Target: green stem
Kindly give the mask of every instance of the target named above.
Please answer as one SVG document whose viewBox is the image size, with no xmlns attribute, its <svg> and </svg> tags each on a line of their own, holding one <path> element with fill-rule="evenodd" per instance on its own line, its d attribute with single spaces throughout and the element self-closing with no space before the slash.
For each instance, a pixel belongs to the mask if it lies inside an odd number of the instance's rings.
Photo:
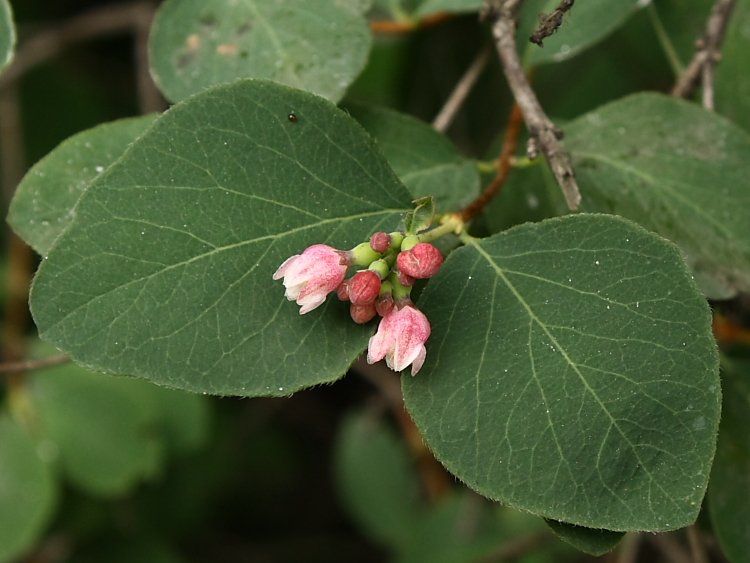
<svg viewBox="0 0 750 563">
<path fill-rule="evenodd" d="M 528 157 L 525 156 L 521 157 L 512 157 L 510 163 L 513 168 L 521 169 L 534 167 L 539 165 L 544 160 L 540 158 L 536 158 L 532 159 Z"/>
<path fill-rule="evenodd" d="M 680 76 L 684 70 L 684 66 L 681 61 L 679 56 L 663 24 L 653 1 L 647 5 L 647 10 L 651 23 L 672 70 L 675 76 Z"/>
<path fill-rule="evenodd" d="M 495 173 L 497 166 L 497 160 L 485 161 L 477 160 L 476 165 L 479 172 L 483 174 Z"/>
<path fill-rule="evenodd" d="M 418 235 L 420 242 L 430 242 L 451 233 L 458 234 L 464 230 L 464 223 L 456 215 L 445 215 L 442 220 L 439 226 L 427 232 Z"/>
<path fill-rule="evenodd" d="M 476 237 L 470 235 L 465 231 L 461 231 L 458 235 L 459 240 L 466 245 L 476 245 L 479 243 L 480 239 Z"/>
</svg>

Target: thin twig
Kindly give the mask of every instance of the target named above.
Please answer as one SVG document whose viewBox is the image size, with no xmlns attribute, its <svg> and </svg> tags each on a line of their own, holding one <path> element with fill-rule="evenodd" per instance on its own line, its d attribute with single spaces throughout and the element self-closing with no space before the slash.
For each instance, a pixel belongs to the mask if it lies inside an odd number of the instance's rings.
<svg viewBox="0 0 750 563">
<path fill-rule="evenodd" d="M 665 560 L 671 563 L 691 563 L 690 555 L 684 547 L 677 542 L 672 534 L 661 533 L 649 536 L 650 541 L 662 554 Z"/>
<path fill-rule="evenodd" d="M 445 132 L 450 126 L 489 61 L 492 50 L 490 45 L 481 50 L 456 85 L 436 117 L 432 123 L 432 127 L 439 132 Z"/>
<path fill-rule="evenodd" d="M 562 133 L 547 117 L 528 81 L 520 61 L 515 42 L 516 20 L 515 12 L 522 0 L 486 0 L 485 12 L 494 17 L 493 32 L 498 53 L 511 90 L 521 110 L 535 148 L 544 154 L 556 179 L 562 190 L 569 208 L 576 209 L 580 202 L 580 194 L 572 166 L 570 157 L 560 144 Z"/>
<path fill-rule="evenodd" d="M 453 14 L 446 12 L 437 12 L 437 13 L 429 15 L 417 20 L 407 20 L 403 21 L 391 20 L 374 20 L 370 22 L 370 28 L 373 32 L 383 34 L 404 34 L 412 32 L 416 30 L 433 26 L 453 18 Z"/>
<path fill-rule="evenodd" d="M 617 553 L 617 563 L 636 563 L 639 549 L 642 538 L 642 534 L 636 532 L 625 534 Z"/>
<path fill-rule="evenodd" d="M 705 548 L 702 541 L 701 533 L 695 524 L 693 524 L 687 528 L 687 536 L 693 563 L 709 563 Z"/>
<path fill-rule="evenodd" d="M 0 374 L 15 374 L 27 372 L 65 364 L 71 361 L 69 357 L 65 354 L 59 354 L 40 359 L 26 360 L 13 362 L 9 362 L 0 364 Z"/>
<path fill-rule="evenodd" d="M 546 531 L 534 534 L 520 537 L 509 541 L 505 543 L 497 550 L 493 553 L 481 559 L 479 563 L 495 563 L 511 559 L 516 559 L 530 552 L 551 539 L 552 535 Z"/>
<path fill-rule="evenodd" d="M 496 174 L 494 178 L 475 200 L 459 212 L 460 219 L 465 222 L 473 218 L 497 195 L 507 179 L 512 167 L 512 161 L 517 149 L 523 117 L 519 105 L 514 102 L 506 128 L 500 156 L 497 162 Z"/>
<path fill-rule="evenodd" d="M 401 429 L 404 439 L 417 460 L 423 484 L 429 498 L 434 501 L 444 496 L 451 489 L 451 479 L 443 468 L 435 459 L 429 451 L 424 442 L 421 434 L 405 409 L 403 399 L 400 382 L 400 376 L 381 364 L 370 365 L 361 359 L 353 365 L 353 370 L 377 388 L 386 401 Z"/>
<path fill-rule="evenodd" d="M 33 269 L 33 255 L 29 247 L 14 234 L 9 232 L 7 239 L 7 292 L 3 314 L 0 344 L 0 353 L 4 361 L 17 361 L 24 357 L 27 324 L 29 320 L 28 305 L 28 291 Z M 13 85 L 0 91 L 0 167 L 2 171 L 1 181 L 3 195 L 9 199 L 20 181 L 25 170 L 25 157 L 23 130 L 21 119 L 23 114 L 18 85 Z M 8 388 L 11 401 L 21 406 L 24 386 L 22 375 L 17 373 L 4 380 Z"/>
<path fill-rule="evenodd" d="M 562 24 L 565 13 L 571 9 L 575 0 L 561 0 L 558 6 L 549 14 L 541 17 L 539 25 L 529 38 L 529 41 L 536 44 L 540 47 L 543 47 L 543 40 L 555 33 Z"/>
<path fill-rule="evenodd" d="M 99 7 L 60 23 L 55 24 L 38 32 L 21 43 L 13 61 L 0 78 L 0 89 L 14 81 L 34 67 L 58 55 L 69 45 L 102 36 L 131 32 L 143 28 L 145 20 L 150 22 L 154 8 L 150 2 L 143 0 L 133 2 Z"/>
<path fill-rule="evenodd" d="M 714 106 L 714 70 L 721 57 L 721 47 L 730 18 L 737 0 L 716 0 L 711 10 L 703 35 L 696 43 L 697 49 L 692 59 L 679 78 L 672 91 L 672 95 L 684 98 L 691 97 L 700 80 L 702 84 L 703 96 L 703 104 L 706 109 L 713 110 Z"/>
</svg>

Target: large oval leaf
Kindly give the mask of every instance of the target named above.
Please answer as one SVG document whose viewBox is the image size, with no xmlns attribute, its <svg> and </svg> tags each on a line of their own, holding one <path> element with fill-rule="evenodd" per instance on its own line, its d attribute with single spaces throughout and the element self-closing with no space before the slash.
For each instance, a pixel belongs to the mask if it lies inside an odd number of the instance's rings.
<svg viewBox="0 0 750 563">
<path fill-rule="evenodd" d="M 268 79 L 313 92 L 335 101 L 341 98 L 349 85 L 365 66 L 371 43 L 371 35 L 365 19 L 358 9 L 330 0 L 288 0 L 272 2 L 253 0 L 230 2 L 222 0 L 167 0 L 160 7 L 153 25 L 150 40 L 150 56 L 153 77 L 164 94 L 175 102 L 207 87 L 241 78 L 257 78 Z"/>
<path fill-rule="evenodd" d="M 420 301 L 433 326 L 423 375 L 402 380 L 406 404 L 431 448 L 451 472 L 486 496 L 545 517 L 582 526 L 615 530 L 667 530 L 683 527 L 696 519 L 707 482 L 715 445 L 720 406 L 717 353 L 711 332 L 709 311 L 674 246 L 624 219 L 603 215 L 576 215 L 518 227 L 459 249 L 449 256 L 440 274 L 428 284 Z"/>
<path fill-rule="evenodd" d="M 115 160 L 120 157 L 129 144 L 145 131 L 156 116 L 145 116 L 106 123 L 80 133 L 66 140 L 31 168 L 17 188 L 9 209 L 8 221 L 18 235 L 22 238 L 40 254 L 45 255 L 58 235 L 65 230 L 74 215 L 74 208 L 82 194 L 96 176 L 100 174 Z"/>
<path fill-rule="evenodd" d="M 625 216 L 671 239 L 681 247 L 707 295 L 718 298 L 731 296 L 736 291 L 750 291 L 750 135 L 726 120 L 693 104 L 658 94 L 637 94 L 612 103 L 589 113 L 567 126 L 566 144 L 574 158 L 577 177 L 583 195 L 582 208 L 591 211 L 605 211 Z"/>
<path fill-rule="evenodd" d="M 332 302 L 300 318 L 297 307 L 283 298 L 283 286 L 270 278 L 284 259 L 315 243 L 328 243 L 339 248 L 350 248 L 377 230 L 395 229 L 411 198 L 360 126 L 332 104 L 320 98 L 276 84 L 248 80 L 207 91 L 171 109 L 86 191 L 79 203 L 73 223 L 59 239 L 40 268 L 32 289 L 31 308 L 42 336 L 70 354 L 79 362 L 103 371 L 142 376 L 170 386 L 219 394 L 258 395 L 285 395 L 303 387 L 339 378 L 366 344 L 371 328 L 353 325 L 344 306 Z"/>
</svg>

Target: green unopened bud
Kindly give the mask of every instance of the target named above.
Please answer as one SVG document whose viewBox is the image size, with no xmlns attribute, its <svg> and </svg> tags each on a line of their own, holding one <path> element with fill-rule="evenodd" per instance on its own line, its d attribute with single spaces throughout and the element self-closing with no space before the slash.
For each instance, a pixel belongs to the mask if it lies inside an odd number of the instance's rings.
<svg viewBox="0 0 750 563">
<path fill-rule="evenodd" d="M 411 291 L 411 287 L 408 287 L 401 284 L 398 278 L 397 274 L 392 272 L 388 279 L 392 287 L 392 293 L 394 300 L 398 301 L 409 297 Z"/>
<path fill-rule="evenodd" d="M 392 284 L 388 281 L 382 281 L 379 295 L 381 296 L 392 293 Z"/>
<path fill-rule="evenodd" d="M 369 266 L 374 261 L 379 259 L 381 255 L 373 250 L 370 245 L 369 241 L 359 244 L 350 251 L 351 261 L 352 264 L 358 266 Z"/>
<path fill-rule="evenodd" d="M 404 238 L 402 242 L 400 247 L 401 251 L 407 251 L 411 249 L 419 243 L 421 242 L 419 237 L 415 235 L 409 235 Z"/>
<path fill-rule="evenodd" d="M 374 272 L 379 276 L 381 280 L 385 279 L 389 275 L 390 267 L 386 261 L 382 259 L 378 259 L 371 263 L 368 269 Z"/>
<path fill-rule="evenodd" d="M 398 231 L 389 233 L 391 243 L 390 245 L 391 249 L 400 249 L 402 243 L 404 238 L 404 234 Z"/>
</svg>

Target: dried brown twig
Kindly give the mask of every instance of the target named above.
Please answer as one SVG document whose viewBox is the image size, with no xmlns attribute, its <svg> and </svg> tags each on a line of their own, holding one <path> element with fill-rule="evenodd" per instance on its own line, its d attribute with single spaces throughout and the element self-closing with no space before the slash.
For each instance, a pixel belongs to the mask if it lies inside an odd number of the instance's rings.
<svg viewBox="0 0 750 563">
<path fill-rule="evenodd" d="M 147 0 L 137 0 L 132 2 L 102 6 L 60 22 L 41 29 L 22 42 L 13 61 L 0 78 L 0 89 L 5 88 L 34 67 L 57 56 L 70 45 L 104 36 L 131 33 L 135 35 L 135 41 L 138 90 L 141 107 L 145 113 L 163 109 L 163 100 L 153 84 L 148 73 L 147 48 L 148 30 L 155 11 L 154 4 Z"/>
<path fill-rule="evenodd" d="M 714 110 L 714 75 L 715 67 L 721 56 L 721 48 L 729 21 L 737 0 L 716 0 L 709 15 L 703 35 L 696 43 L 697 49 L 692 59 L 679 78 L 672 91 L 672 95 L 684 98 L 690 97 L 701 80 L 703 105 L 708 110 Z"/>
<path fill-rule="evenodd" d="M 478 79 L 481 75 L 489 60 L 491 52 L 491 48 L 487 47 L 482 49 L 458 82 L 436 117 L 432 123 L 433 128 L 440 132 L 445 132 L 451 124 Z"/>
<path fill-rule="evenodd" d="M 580 194 L 569 155 L 562 147 L 559 141 L 562 137 L 562 133 L 546 115 L 528 81 L 520 61 L 515 42 L 516 23 L 516 11 L 522 0 L 486 0 L 484 15 L 494 19 L 493 30 L 497 50 L 508 82 L 515 99 L 523 114 L 534 148 L 544 154 L 556 179 L 562 190 L 569 208 L 576 209 L 580 202 Z"/>
<path fill-rule="evenodd" d="M 539 25 L 529 38 L 529 41 L 543 48 L 543 40 L 555 33 L 562 24 L 564 15 L 572 8 L 575 0 L 562 0 L 558 6 L 550 14 L 541 16 Z"/>
<path fill-rule="evenodd" d="M 64 354 L 50 356 L 45 358 L 10 362 L 0 364 L 0 374 L 15 374 L 27 372 L 60 365 L 70 362 L 70 358 Z"/>
</svg>

